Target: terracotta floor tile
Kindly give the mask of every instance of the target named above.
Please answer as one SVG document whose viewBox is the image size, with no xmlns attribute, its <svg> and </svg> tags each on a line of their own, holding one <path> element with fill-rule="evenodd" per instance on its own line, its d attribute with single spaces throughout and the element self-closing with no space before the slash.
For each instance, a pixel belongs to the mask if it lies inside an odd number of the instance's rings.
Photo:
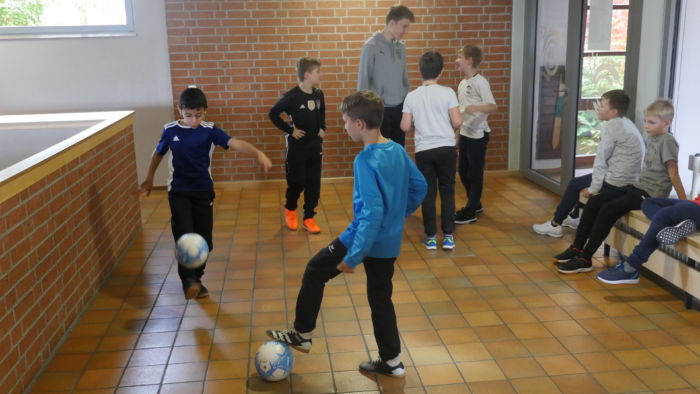
<svg viewBox="0 0 700 394">
<path fill-rule="evenodd" d="M 553 376 L 551 378 L 557 386 L 563 393 L 580 394 L 601 394 L 606 393 L 605 388 L 598 383 L 591 375 L 585 374 L 576 374 L 574 375 L 565 375 Z"/>
<path fill-rule="evenodd" d="M 361 351 L 341 353 L 331 353 L 330 355 L 332 370 L 335 371 L 356 371 L 360 363 L 369 360 L 369 357 L 366 351 Z"/>
<path fill-rule="evenodd" d="M 460 343 L 465 343 L 478 342 L 479 338 L 476 334 L 474 330 L 469 328 L 450 328 L 446 329 L 439 329 L 438 334 L 444 344 L 448 345 Z"/>
<path fill-rule="evenodd" d="M 488 381 L 505 379 L 505 376 L 495 361 L 491 360 L 485 360 L 481 361 L 472 361 L 456 363 L 466 382 L 484 381 Z"/>
<path fill-rule="evenodd" d="M 184 394 L 199 393 L 203 391 L 204 382 L 188 382 L 184 383 L 163 384 L 160 390 L 160 394 Z"/>
<path fill-rule="evenodd" d="M 452 362 L 450 354 L 445 346 L 439 345 L 438 346 L 418 347 L 410 347 L 409 349 L 414 365 L 418 366 L 436 364 L 442 364 Z M 461 345 L 454 345 L 457 346 Z"/>
<path fill-rule="evenodd" d="M 402 334 L 403 340 L 408 347 L 436 346 L 442 344 L 440 338 L 435 331 L 431 330 L 425 330 L 421 331 L 407 332 Z"/>
<path fill-rule="evenodd" d="M 464 383 L 459 371 L 455 365 L 451 363 L 447 364 L 442 364 L 421 366 L 417 366 L 416 369 L 424 386 L 429 386 L 451 384 Z"/>
<path fill-rule="evenodd" d="M 576 359 L 590 372 L 599 372 L 621 370 L 626 370 L 625 366 L 611 353 L 605 352 L 596 352 L 594 353 L 579 353 L 575 355 Z"/>
<path fill-rule="evenodd" d="M 672 369 L 690 384 L 696 387 L 700 386 L 700 365 L 684 365 L 680 366 L 677 366 Z"/>
<path fill-rule="evenodd" d="M 664 390 L 684 388 L 689 387 L 688 383 L 671 369 L 662 367 L 662 368 L 643 369 L 633 370 L 634 374 L 642 380 L 647 386 L 653 390 Z"/>
<path fill-rule="evenodd" d="M 206 381 L 204 385 L 204 393 L 209 394 L 245 394 L 247 390 L 247 383 L 246 379 L 227 379 L 225 380 Z"/>
<path fill-rule="evenodd" d="M 498 325 L 503 323 L 502 321 L 496 313 L 492 311 L 488 311 L 484 312 L 474 312 L 464 313 L 464 318 L 466 319 L 470 326 L 475 327 L 487 326 L 491 326 Z"/>
<path fill-rule="evenodd" d="M 228 379 L 243 378 L 247 376 L 248 360 L 243 359 L 239 360 L 213 361 L 208 363 L 208 367 L 206 375 L 206 380 Z"/>
<path fill-rule="evenodd" d="M 581 364 L 573 357 L 569 355 L 557 355 L 555 356 L 542 356 L 536 357 L 537 360 L 547 373 L 549 376 L 583 373 L 586 371 Z"/>
<path fill-rule="evenodd" d="M 151 365 L 149 366 L 142 366 L 126 368 L 122 377 L 119 383 L 119 386 L 134 386 L 145 385 L 160 384 L 165 370 L 166 365 Z"/>
<path fill-rule="evenodd" d="M 86 369 L 106 369 L 124 367 L 127 365 L 132 353 L 131 351 L 119 351 L 115 352 L 102 352 L 94 353 L 86 365 Z"/>
<path fill-rule="evenodd" d="M 700 364 L 700 358 L 694 353 L 684 346 L 676 345 L 678 346 L 670 346 L 653 348 L 649 349 L 653 354 L 665 363 L 671 366 L 693 364 Z"/>
<path fill-rule="evenodd" d="M 629 371 L 610 371 L 608 372 L 601 372 L 592 374 L 595 378 L 608 392 L 613 393 L 639 392 L 648 391 L 649 389 L 645 384 Z"/>
<path fill-rule="evenodd" d="M 170 364 L 167 368 L 163 380 L 164 383 L 177 383 L 181 382 L 204 381 L 207 368 L 207 363 L 203 362 L 198 363 Z"/>
<path fill-rule="evenodd" d="M 519 394 L 524 393 L 540 394 L 549 393 L 561 393 L 552 379 L 543 375 L 542 377 L 535 377 L 512 379 L 511 383 L 515 388 Z"/>
<path fill-rule="evenodd" d="M 492 356 L 483 344 L 476 342 L 478 343 L 455 344 L 449 345 L 447 349 L 455 362 L 467 361 L 490 360 Z"/>
<path fill-rule="evenodd" d="M 547 375 L 544 371 L 534 358 L 528 357 L 523 358 L 517 358 L 497 360 L 499 366 L 507 378 L 511 379 L 528 377 L 543 376 Z"/>
<path fill-rule="evenodd" d="M 533 339 L 526 339 L 521 341 L 521 342 L 533 356 L 545 356 L 561 355 L 569 353 L 562 345 L 559 340 L 552 338 L 537 338 Z"/>
<path fill-rule="evenodd" d="M 484 345 L 490 354 L 496 359 L 504 359 L 530 356 L 530 353 L 526 347 L 518 340 L 506 340 L 504 341 L 497 341 L 484 343 Z"/>
<path fill-rule="evenodd" d="M 98 369 L 85 371 L 79 381 L 76 387 L 78 389 L 92 389 L 103 388 L 116 387 L 121 377 L 124 370 L 123 368 L 112 368 L 108 369 Z"/>
<path fill-rule="evenodd" d="M 333 372 L 333 377 L 335 382 L 336 390 L 339 392 L 360 392 L 378 390 L 378 386 L 375 378 L 369 378 L 360 374 L 356 371 L 343 371 L 341 372 Z"/>
<path fill-rule="evenodd" d="M 335 390 L 332 373 L 328 372 L 324 373 L 304 374 L 293 374 L 291 378 L 291 382 L 293 393 L 327 393 L 334 392 Z"/>
<path fill-rule="evenodd" d="M 69 392 L 75 387 L 81 377 L 81 374 L 77 372 L 53 372 L 47 371 L 41 375 L 33 387 L 34 392 L 55 391 L 65 390 Z"/>
<path fill-rule="evenodd" d="M 134 350 L 128 363 L 129 367 L 150 365 L 167 364 L 172 348 L 168 347 L 163 348 L 158 348 L 140 349 Z"/>
</svg>

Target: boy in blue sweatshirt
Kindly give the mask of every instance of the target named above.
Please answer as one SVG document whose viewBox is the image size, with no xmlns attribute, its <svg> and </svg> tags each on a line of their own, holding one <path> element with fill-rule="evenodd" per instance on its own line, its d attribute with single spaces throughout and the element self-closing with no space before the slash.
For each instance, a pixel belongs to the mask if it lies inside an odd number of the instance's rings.
<svg viewBox="0 0 700 394">
<path fill-rule="evenodd" d="M 372 91 L 361 91 L 347 97 L 342 101 L 341 110 L 346 130 L 352 140 L 364 143 L 364 148 L 356 157 L 354 163 L 353 220 L 345 231 L 329 245 L 321 250 L 308 262 L 296 303 L 296 315 L 293 329 L 281 330 L 268 330 L 267 335 L 276 340 L 286 343 L 300 351 L 309 352 L 312 342 L 311 337 L 321 305 L 325 283 L 341 273 L 353 273 L 358 264 L 363 261 L 367 278 L 367 293 L 375 337 L 379 352 L 379 360 L 361 363 L 359 367 L 362 371 L 382 373 L 392 376 L 404 376 L 405 370 L 399 355 L 401 348 L 395 312 L 391 298 L 393 286 L 394 263 L 400 251 L 405 217 L 409 215 L 419 207 L 427 190 L 426 181 L 406 152 L 400 145 L 383 137 L 379 130 L 384 112 L 382 99 Z"/>
</svg>

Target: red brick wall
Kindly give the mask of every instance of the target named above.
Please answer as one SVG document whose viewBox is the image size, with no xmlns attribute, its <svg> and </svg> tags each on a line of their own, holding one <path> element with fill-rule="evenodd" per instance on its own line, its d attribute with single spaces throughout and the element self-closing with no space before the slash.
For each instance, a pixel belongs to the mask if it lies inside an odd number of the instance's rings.
<svg viewBox="0 0 700 394">
<path fill-rule="evenodd" d="M 140 214 L 138 198 L 134 193 L 128 193 L 137 183 L 132 128 L 128 127 L 97 147 L 75 159 L 14 197 L 0 204 L 0 329 L 0 393 L 21 392 L 36 374 L 105 279 L 140 228 Z"/>
<path fill-rule="evenodd" d="M 268 178 L 283 178 L 283 161 L 284 141 L 281 132 L 272 125 L 267 116 L 268 110 L 283 93 L 297 83 L 293 67 L 300 56 L 316 56 L 322 63 L 322 85 L 327 103 L 327 136 L 324 143 L 324 177 L 351 176 L 353 156 L 360 148 L 345 135 L 337 108 L 343 97 L 355 91 L 360 50 L 365 40 L 374 32 L 383 29 L 386 13 L 395 0 L 318 0 L 194 1 L 166 0 L 171 72 L 174 98 L 189 84 L 196 84 L 204 90 L 209 100 L 208 118 L 233 135 L 254 143 L 268 154 L 276 165 Z M 446 57 L 446 66 L 441 83 L 456 89 L 460 77 L 453 60 L 458 49 L 466 43 L 476 43 L 484 49 L 483 73 L 489 80 L 500 110 L 489 118 L 493 130 L 487 160 L 488 169 L 507 169 L 507 122 L 510 58 L 511 0 L 407 0 L 402 3 L 409 6 L 417 16 L 406 38 L 410 81 L 412 89 L 421 83 L 417 62 L 420 55 L 427 50 L 436 49 Z M 261 174 L 249 158 L 217 150 L 213 164 L 213 172 L 217 181 L 261 179 Z M 407 149 L 413 152 L 411 141 Z"/>
</svg>

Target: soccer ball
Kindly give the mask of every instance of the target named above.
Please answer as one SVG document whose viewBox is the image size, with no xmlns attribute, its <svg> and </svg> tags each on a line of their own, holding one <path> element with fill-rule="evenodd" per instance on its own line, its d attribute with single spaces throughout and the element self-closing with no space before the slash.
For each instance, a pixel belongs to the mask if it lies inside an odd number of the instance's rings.
<svg viewBox="0 0 700 394">
<path fill-rule="evenodd" d="M 188 233 L 181 236 L 176 243 L 175 253 L 178 263 L 184 267 L 190 269 L 194 269 L 199 267 L 205 263 L 207 259 L 209 251 L 208 245 L 205 239 L 201 235 L 194 233 Z"/>
<path fill-rule="evenodd" d="M 290 374 L 293 367 L 294 359 L 293 353 L 287 345 L 277 341 L 269 341 L 262 344 L 257 351 L 255 357 L 255 366 L 258 373 L 263 379 L 271 382 L 283 380 Z"/>
</svg>

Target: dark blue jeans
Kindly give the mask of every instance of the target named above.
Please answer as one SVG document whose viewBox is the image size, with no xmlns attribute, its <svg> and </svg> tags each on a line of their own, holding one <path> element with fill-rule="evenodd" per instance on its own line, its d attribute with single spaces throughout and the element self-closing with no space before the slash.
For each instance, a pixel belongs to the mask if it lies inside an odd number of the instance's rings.
<svg viewBox="0 0 700 394">
<path fill-rule="evenodd" d="M 647 231 L 641 241 L 633 250 L 627 261 L 627 263 L 639 270 L 658 246 L 656 236 L 660 230 L 666 227 L 675 225 L 686 219 L 692 219 L 696 224 L 700 224 L 700 206 L 690 201 L 664 198 L 648 198 L 643 201 L 641 208 L 647 217 L 651 219 L 651 223 Z"/>
<path fill-rule="evenodd" d="M 580 177 L 576 177 L 570 180 L 560 202 L 555 211 L 553 221 L 558 224 L 561 224 L 566 217 L 579 203 L 579 197 L 581 190 L 589 187 L 592 180 L 592 174 L 588 174 Z"/>
<path fill-rule="evenodd" d="M 427 181 L 428 190 L 422 204 L 422 213 L 425 232 L 427 236 L 435 236 L 437 232 L 436 225 L 436 197 L 439 189 L 441 204 L 441 227 L 444 235 L 454 233 L 455 207 L 455 191 L 456 153 L 454 146 L 445 146 L 417 152 L 415 156 L 416 165 Z"/>
</svg>

